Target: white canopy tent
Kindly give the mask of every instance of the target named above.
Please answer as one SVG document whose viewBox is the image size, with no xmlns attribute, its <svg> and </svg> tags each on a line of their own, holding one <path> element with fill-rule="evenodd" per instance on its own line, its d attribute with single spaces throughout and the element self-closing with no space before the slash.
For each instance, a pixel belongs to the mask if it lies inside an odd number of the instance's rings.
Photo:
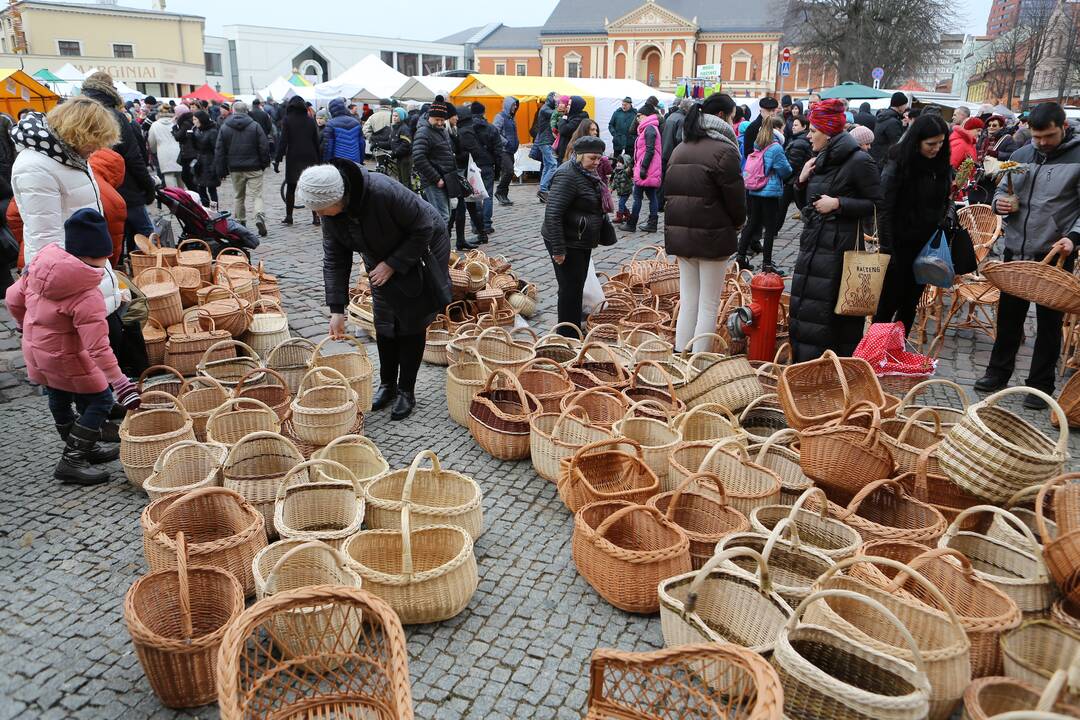
<svg viewBox="0 0 1080 720">
<path fill-rule="evenodd" d="M 279 77 L 258 92 L 258 96 L 265 100 L 271 100 L 282 101 L 286 99 L 289 90 L 294 86 L 285 78 Z"/>
<path fill-rule="evenodd" d="M 377 56 L 370 54 L 335 79 L 313 86 L 320 103 L 340 97 L 356 101 L 374 101 L 390 97 L 410 79 L 386 64 Z"/>
<path fill-rule="evenodd" d="M 413 76 L 391 96 L 400 100 L 413 100 L 427 102 L 433 101 L 436 95 L 442 95 L 448 99 L 452 92 L 461 82 L 461 78 L 455 77 L 431 76 Z"/>
<path fill-rule="evenodd" d="M 135 89 L 131 88 L 121 81 L 113 81 L 117 91 L 125 101 L 132 100 L 132 101 L 145 99 L 146 95 Z"/>
<path fill-rule="evenodd" d="M 610 151 L 612 147 L 612 139 L 608 129 L 608 124 L 615 110 L 619 108 L 623 99 L 629 96 L 632 100 L 635 108 L 641 106 L 649 96 L 656 97 L 668 109 L 677 99 L 674 94 L 660 91 L 636 80 L 617 79 L 572 78 L 571 82 L 592 96 L 595 100 L 596 120 L 600 128 L 600 135 Z"/>
</svg>

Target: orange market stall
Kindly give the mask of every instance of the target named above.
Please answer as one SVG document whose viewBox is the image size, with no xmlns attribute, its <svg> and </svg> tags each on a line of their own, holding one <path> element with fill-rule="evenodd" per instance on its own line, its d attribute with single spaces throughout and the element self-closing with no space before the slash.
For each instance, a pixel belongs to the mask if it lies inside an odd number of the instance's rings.
<svg viewBox="0 0 1080 720">
<path fill-rule="evenodd" d="M 491 121 L 502 108 L 503 99 L 510 96 L 517 98 L 520 104 L 516 119 L 519 141 L 523 144 L 531 143 L 530 130 L 541 105 L 545 100 L 548 93 L 554 91 L 557 95 L 582 96 L 586 101 L 586 109 L 590 117 L 596 118 L 595 98 L 576 83 L 574 79 L 558 77 L 538 77 L 473 74 L 466 78 L 452 91 L 450 98 L 456 105 L 478 101 L 485 105 L 485 116 Z"/>
<path fill-rule="evenodd" d="M 28 108 L 43 112 L 47 112 L 58 103 L 60 96 L 21 70 L 17 69 L 0 69 L 0 110 L 14 118 L 21 109 Z"/>
</svg>

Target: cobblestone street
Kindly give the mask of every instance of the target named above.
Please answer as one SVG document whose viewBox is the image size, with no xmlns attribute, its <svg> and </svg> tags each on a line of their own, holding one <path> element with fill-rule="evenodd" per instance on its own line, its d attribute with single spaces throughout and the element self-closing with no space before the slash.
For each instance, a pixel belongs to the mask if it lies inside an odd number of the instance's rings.
<svg viewBox="0 0 1080 720">
<path fill-rule="evenodd" d="M 418 451 L 431 448 L 448 467 L 473 476 L 483 489 L 486 532 L 476 545 L 481 584 L 467 610 L 441 624 L 406 627 L 416 718 L 581 718 L 586 701 L 589 656 L 596 647 L 644 650 L 663 646 L 659 618 L 627 615 L 604 602 L 576 572 L 570 550 L 572 518 L 558 498 L 554 485 L 536 476 L 528 460 L 515 463 L 493 460 L 475 445 L 467 430 L 451 422 L 445 407 L 445 369 L 424 364 L 417 387 L 418 411 L 406 422 L 393 423 L 386 411 L 366 416 L 366 432 L 396 469 L 407 465 Z M 50 478 L 61 449 L 43 398 L 24 380 L 17 336 L 6 312 L 0 311 L 0 465 L 0 585 L 5 593 L 0 608 L 0 719 L 121 718 L 217 718 L 215 706 L 180 712 L 162 708 L 144 678 L 122 619 L 122 599 L 131 582 L 146 571 L 138 516 L 148 499 L 131 488 L 116 462 L 111 483 L 88 489 L 57 485 Z M 318 340 L 326 333 L 327 312 L 323 302 L 320 233 L 305 210 L 297 210 L 297 226 L 283 227 L 278 185 L 285 176 L 268 173 L 265 194 L 270 233 L 254 256 L 279 278 L 293 333 Z M 511 187 L 512 208 L 495 208 L 495 233 L 485 251 L 506 255 L 517 274 L 541 287 L 541 312 L 529 323 L 539 332 L 554 325 L 555 280 L 539 233 L 543 207 L 535 199 L 536 184 Z M 938 373 L 970 389 L 989 359 L 989 339 L 966 332 L 946 337 Z M 611 271 L 644 244 L 662 241 L 662 234 L 635 234 L 595 253 L 598 271 Z M 788 220 L 777 242 L 776 259 L 790 273 L 797 248 L 800 223 Z M 1031 329 L 1013 382 L 1025 378 L 1031 351 Z M 1037 416 L 1011 400 L 1007 407 L 1031 419 Z M 221 187 L 222 207 L 231 207 L 231 189 Z M 1080 455 L 1080 437 L 1069 442 L 1074 459 Z M 1038 414 L 1039 427 L 1050 430 L 1044 414 Z"/>
</svg>

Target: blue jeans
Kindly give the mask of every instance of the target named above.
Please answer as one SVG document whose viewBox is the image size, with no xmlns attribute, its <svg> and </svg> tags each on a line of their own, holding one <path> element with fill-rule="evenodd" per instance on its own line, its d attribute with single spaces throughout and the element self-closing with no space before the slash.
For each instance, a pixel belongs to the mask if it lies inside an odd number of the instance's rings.
<svg viewBox="0 0 1080 720">
<path fill-rule="evenodd" d="M 46 387 L 49 407 L 56 424 L 63 425 L 76 421 L 82 426 L 91 430 L 100 430 L 113 407 L 114 403 L 113 394 L 108 387 L 99 393 L 83 394 Z M 79 414 L 78 418 L 72 410 L 73 403 Z"/>
<path fill-rule="evenodd" d="M 495 181 L 493 168 L 489 170 L 486 168 L 481 171 L 485 188 L 489 197 L 483 201 L 482 214 L 484 224 L 483 231 L 486 231 L 493 226 L 493 201 Z"/>
<path fill-rule="evenodd" d="M 658 209 L 657 188 L 651 187 L 645 187 L 635 184 L 633 192 L 633 202 L 630 221 L 631 225 L 636 225 L 642 208 L 643 195 L 647 195 L 649 202 L 649 224 L 655 224 L 658 219 Z"/>
<path fill-rule="evenodd" d="M 137 249 L 134 243 L 134 235 L 139 234 L 149 237 L 154 231 L 154 227 L 147 210 L 146 206 L 142 205 L 128 206 L 127 217 L 125 223 L 125 241 L 127 249 L 129 253 Z"/>
<path fill-rule="evenodd" d="M 628 213 L 629 211 L 627 207 L 627 201 L 630 197 L 630 195 L 619 195 L 618 198 L 618 211 L 622 213 Z"/>
<path fill-rule="evenodd" d="M 422 192 L 424 197 L 440 214 L 445 224 L 449 227 L 450 217 L 450 211 L 448 194 L 445 188 L 440 188 L 436 186 L 424 186 Z"/>
<path fill-rule="evenodd" d="M 539 146 L 542 154 L 542 167 L 540 185 L 540 192 L 548 192 L 551 183 L 551 179 L 559 163 L 555 152 L 552 145 L 548 144 Z"/>
</svg>

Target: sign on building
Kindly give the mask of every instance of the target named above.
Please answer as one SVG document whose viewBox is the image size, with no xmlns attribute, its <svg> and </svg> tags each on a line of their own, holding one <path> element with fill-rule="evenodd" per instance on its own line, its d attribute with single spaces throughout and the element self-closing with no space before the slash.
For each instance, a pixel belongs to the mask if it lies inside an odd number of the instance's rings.
<svg viewBox="0 0 1080 720">
<path fill-rule="evenodd" d="M 698 65 L 696 69 L 696 76 L 704 79 L 707 81 L 716 82 L 720 80 L 722 65 L 719 63 L 713 63 L 711 64 L 706 64 Z"/>
</svg>

